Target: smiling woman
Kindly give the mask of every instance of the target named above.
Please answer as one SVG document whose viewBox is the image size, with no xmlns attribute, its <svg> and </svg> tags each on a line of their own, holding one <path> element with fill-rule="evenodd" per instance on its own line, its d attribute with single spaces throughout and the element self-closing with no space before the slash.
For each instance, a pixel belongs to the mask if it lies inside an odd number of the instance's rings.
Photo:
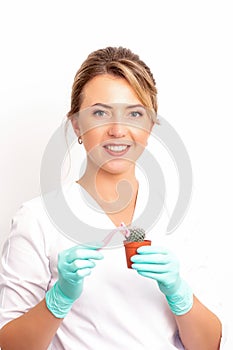
<svg viewBox="0 0 233 350">
<path fill-rule="evenodd" d="M 110 231 L 117 231 L 121 237 L 121 245 L 112 250 L 99 244 L 78 242 L 80 227 L 76 227 L 78 244 L 61 233 L 57 223 L 52 224 L 40 197 L 23 204 L 14 218 L 11 231 L 3 252 L 3 272 L 0 277 L 1 296 L 0 301 L 0 345 L 3 350 L 45 349 L 51 345 L 52 349 L 95 349 L 122 350 L 135 349 L 140 350 L 163 349 L 218 350 L 220 345 L 222 326 L 220 312 L 210 301 L 207 284 L 204 288 L 206 295 L 202 295 L 203 286 L 195 289 L 195 296 L 192 287 L 192 277 L 202 272 L 203 266 L 190 266 L 190 262 L 180 268 L 179 260 L 173 252 L 179 246 L 183 246 L 185 242 L 163 236 L 163 217 L 159 226 L 150 228 L 146 234 L 156 245 L 140 247 L 131 259 L 132 269 L 126 268 L 122 229 L 127 230 L 134 225 L 137 216 L 143 209 L 144 184 L 139 181 L 136 174 L 136 163 L 145 149 L 153 127 L 157 127 L 157 91 L 152 73 L 145 63 L 128 49 L 110 47 L 92 52 L 79 69 L 74 80 L 71 99 L 71 108 L 67 117 L 86 152 L 86 167 L 82 177 L 63 190 L 74 213 L 83 215 L 82 220 L 92 224 L 94 239 L 98 240 L 95 234 L 97 227 L 111 227 Z M 62 219 L 65 211 L 54 201 L 54 210 Z M 124 182 L 131 188 L 122 192 L 119 199 L 118 186 Z M 84 191 L 96 205 L 91 207 L 81 196 Z M 152 193 L 156 201 L 161 201 L 159 193 Z M 154 216 L 154 208 L 146 208 Z M 56 199 L 59 193 L 55 191 Z M 191 284 L 186 282 L 186 276 Z M 154 180 L 158 180 L 157 173 Z"/>
<path fill-rule="evenodd" d="M 111 183 L 111 187 L 107 187 L 100 186 L 99 191 L 100 196 L 104 199 L 114 190 L 113 200 L 115 196 L 115 190 L 112 184 L 113 178 L 108 176 L 113 173 L 124 174 L 125 179 L 131 179 L 135 170 L 135 163 L 146 145 L 151 130 L 154 123 L 149 117 L 144 106 L 143 106 L 132 88 L 125 79 L 104 74 L 93 78 L 85 87 L 83 93 L 83 100 L 80 108 L 80 112 L 73 117 L 71 116 L 73 127 L 78 137 L 81 137 L 87 153 L 87 168 L 83 177 L 79 182 L 90 192 L 90 188 L 90 178 L 95 179 L 97 175 L 96 181 Z M 131 213 L 129 218 L 123 218 L 129 223 L 133 213 Z M 117 226 L 121 222 L 115 222 Z M 136 197 L 137 188 L 134 193 Z"/>
</svg>

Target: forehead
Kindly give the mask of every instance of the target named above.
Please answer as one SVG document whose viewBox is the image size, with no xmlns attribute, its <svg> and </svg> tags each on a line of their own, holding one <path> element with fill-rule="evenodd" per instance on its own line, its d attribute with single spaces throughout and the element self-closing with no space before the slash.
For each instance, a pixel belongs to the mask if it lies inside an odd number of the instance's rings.
<svg viewBox="0 0 233 350">
<path fill-rule="evenodd" d="M 83 100 L 81 105 L 81 109 L 86 108 L 98 103 L 110 104 L 115 103 L 136 104 L 141 103 L 137 96 L 134 90 L 124 78 L 115 77 L 110 75 L 99 75 L 88 82 L 85 86 L 83 90 Z"/>
</svg>

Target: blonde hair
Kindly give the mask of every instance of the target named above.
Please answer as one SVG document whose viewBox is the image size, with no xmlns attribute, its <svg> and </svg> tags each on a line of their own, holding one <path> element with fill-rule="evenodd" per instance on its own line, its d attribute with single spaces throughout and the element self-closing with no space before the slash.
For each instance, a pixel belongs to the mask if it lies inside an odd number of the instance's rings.
<svg viewBox="0 0 233 350">
<path fill-rule="evenodd" d="M 134 90 L 137 96 L 144 106 L 154 111 L 152 119 L 155 123 L 157 120 L 157 92 L 155 80 L 148 66 L 135 54 L 129 49 L 121 47 L 108 47 L 90 53 L 77 72 L 75 76 L 72 88 L 71 101 L 71 108 L 67 115 L 68 119 L 71 119 L 73 115 L 79 111 L 82 103 L 83 96 L 82 92 L 85 85 L 93 78 L 100 75 L 107 74 L 126 79 L 126 80 Z"/>
</svg>

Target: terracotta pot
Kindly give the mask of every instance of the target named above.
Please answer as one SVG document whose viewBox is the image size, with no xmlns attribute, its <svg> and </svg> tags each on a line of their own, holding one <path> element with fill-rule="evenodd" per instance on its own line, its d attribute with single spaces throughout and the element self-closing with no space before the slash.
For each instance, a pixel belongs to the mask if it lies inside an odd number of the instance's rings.
<svg viewBox="0 0 233 350">
<path fill-rule="evenodd" d="M 133 268 L 131 267 L 132 263 L 130 259 L 133 255 L 137 254 L 137 248 L 141 247 L 139 246 L 151 245 L 151 240 L 146 240 L 138 242 L 129 242 L 125 240 L 124 242 L 125 250 L 127 265 L 128 268 Z"/>
</svg>

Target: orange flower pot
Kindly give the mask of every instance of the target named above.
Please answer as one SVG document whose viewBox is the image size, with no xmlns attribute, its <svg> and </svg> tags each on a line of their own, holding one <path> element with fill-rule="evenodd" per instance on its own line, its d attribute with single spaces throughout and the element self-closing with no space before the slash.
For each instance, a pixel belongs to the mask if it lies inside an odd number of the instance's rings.
<svg viewBox="0 0 233 350">
<path fill-rule="evenodd" d="M 130 259 L 133 255 L 137 254 L 137 248 L 147 245 L 151 245 L 151 240 L 147 240 L 136 242 L 130 242 L 125 240 L 124 243 L 126 257 L 127 265 L 128 268 L 133 268 L 131 267 L 132 263 Z"/>
</svg>

